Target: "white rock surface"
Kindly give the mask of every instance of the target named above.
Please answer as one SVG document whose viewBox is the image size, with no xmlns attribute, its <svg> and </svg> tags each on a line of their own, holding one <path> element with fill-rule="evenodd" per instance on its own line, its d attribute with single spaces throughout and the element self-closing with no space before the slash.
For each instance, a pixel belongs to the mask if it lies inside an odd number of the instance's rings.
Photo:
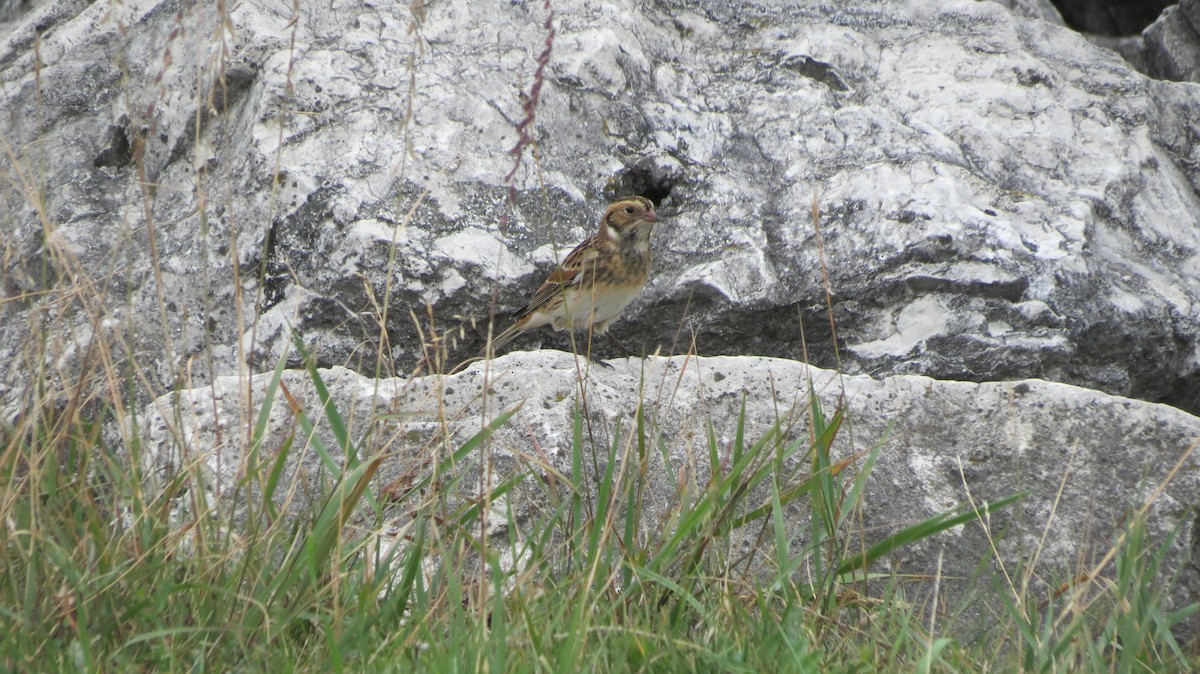
<svg viewBox="0 0 1200 674">
<path fill-rule="evenodd" d="M 650 451 L 641 507 L 648 536 L 672 513 L 678 478 L 703 486 L 710 472 L 707 435 L 710 422 L 722 453 L 730 451 L 742 399 L 746 402 L 746 438 L 752 442 L 777 420 L 783 420 L 790 439 L 808 438 L 807 393 L 810 382 L 830 416 L 842 397 L 848 416 L 834 446 L 841 459 L 884 443 L 870 480 L 861 523 L 871 541 L 969 500 L 996 500 L 1019 491 L 1029 491 L 1024 502 L 991 515 L 990 525 L 1002 563 L 1011 571 L 1037 554 L 1036 582 L 1053 586 L 1101 558 L 1129 513 L 1140 506 L 1183 457 L 1189 456 L 1150 511 L 1147 541 L 1162 541 L 1177 524 L 1182 529 L 1166 568 L 1181 573 L 1177 599 L 1195 601 L 1200 591 L 1200 569 L 1185 560 L 1196 547 L 1197 507 L 1200 503 L 1200 419 L 1167 406 L 1121 398 L 1067 385 L 1034 380 L 978 384 L 899 375 L 882 381 L 863 376 L 843 376 L 790 361 L 749 357 L 615 360 L 610 368 L 592 367 L 581 387 L 573 357 L 563 352 L 515 353 L 447 377 L 374 380 L 341 368 L 320 371 L 341 414 L 348 419 L 360 457 L 385 456 L 373 490 L 419 474 L 505 409 L 521 404 L 519 413 L 495 435 L 489 451 L 498 480 L 527 469 L 549 481 L 557 479 L 541 462 L 566 476 L 571 474 L 572 419 L 576 404 L 584 399 L 599 454 L 585 432 L 587 484 L 595 488 L 591 456 L 601 465 L 619 422 L 625 448 L 640 403 L 651 433 L 662 433 L 668 457 Z M 245 475 L 245 437 L 258 405 L 245 399 L 249 389 L 260 403 L 269 375 L 258 375 L 251 383 L 232 377 L 155 401 L 143 414 L 143 462 L 160 485 L 185 462 L 200 465 L 205 501 L 219 508 L 244 508 L 245 496 L 232 490 Z M 902 573 L 932 576 L 943 554 L 943 593 L 965 586 L 981 560 L 993 559 L 989 543 L 978 523 L 954 529 L 892 555 L 880 564 Z M 298 509 L 326 471 L 300 434 L 281 480 Z M 335 446 L 306 373 L 289 370 L 283 379 L 330 448 Z M 262 461 L 271 461 L 284 436 L 298 428 L 286 404 L 275 401 Z M 498 510 L 511 505 L 521 522 L 544 510 L 545 488 L 519 491 Z M 787 519 L 798 541 L 803 538 L 808 516 L 802 507 L 788 507 Z M 185 491 L 177 494 L 178 516 L 186 521 L 196 496 Z M 467 479 L 461 497 L 478 494 L 478 480 Z M 479 394 L 487 381 L 490 392 L 483 415 Z M 402 528 L 407 515 L 393 510 L 395 528 Z M 807 457 L 797 455 L 786 468 L 807 465 Z M 493 533 L 511 535 L 495 517 Z"/>
</svg>

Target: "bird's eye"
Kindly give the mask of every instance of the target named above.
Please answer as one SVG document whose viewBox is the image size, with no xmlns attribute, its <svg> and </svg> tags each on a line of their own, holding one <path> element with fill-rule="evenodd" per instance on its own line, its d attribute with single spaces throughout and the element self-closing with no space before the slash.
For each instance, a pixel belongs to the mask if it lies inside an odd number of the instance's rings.
<svg viewBox="0 0 1200 674">
<path fill-rule="evenodd" d="M 633 214 L 635 210 L 633 206 L 628 206 L 624 209 L 626 214 Z"/>
</svg>

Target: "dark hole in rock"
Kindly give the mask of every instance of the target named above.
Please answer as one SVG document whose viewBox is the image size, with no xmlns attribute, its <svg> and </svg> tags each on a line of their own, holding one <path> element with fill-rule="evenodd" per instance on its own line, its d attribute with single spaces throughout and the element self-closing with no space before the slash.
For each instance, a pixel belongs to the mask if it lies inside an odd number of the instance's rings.
<svg viewBox="0 0 1200 674">
<path fill-rule="evenodd" d="M 1137 34 L 1156 20 L 1166 7 L 1176 4 L 1175 0 L 1051 0 L 1062 16 L 1067 25 L 1076 30 L 1088 33 L 1111 36 L 1125 36 Z"/>
<path fill-rule="evenodd" d="M 110 125 L 109 130 L 108 146 L 93 159 L 93 166 L 98 168 L 103 167 L 121 167 L 129 165 L 132 161 L 133 155 L 129 134 L 126 125 Z"/>
<path fill-rule="evenodd" d="M 1193 374 L 1181 378 L 1174 383 L 1171 390 L 1162 401 L 1194 415 L 1200 415 L 1200 374 Z"/>
<path fill-rule="evenodd" d="M 606 190 L 606 195 L 610 200 L 631 195 L 641 195 L 659 205 L 668 197 L 679 180 L 681 171 L 678 164 L 673 162 L 656 162 L 650 158 L 621 171 L 609 181 Z"/>
<path fill-rule="evenodd" d="M 804 76 L 821 83 L 836 91 L 844 92 L 850 89 L 831 64 L 816 60 L 810 57 L 797 55 L 783 59 L 782 65 Z"/>
<path fill-rule="evenodd" d="M 216 111 L 223 113 L 228 111 L 253 85 L 257 77 L 257 71 L 247 66 L 240 65 L 231 67 L 224 73 L 224 77 L 214 83 L 213 102 Z"/>
</svg>

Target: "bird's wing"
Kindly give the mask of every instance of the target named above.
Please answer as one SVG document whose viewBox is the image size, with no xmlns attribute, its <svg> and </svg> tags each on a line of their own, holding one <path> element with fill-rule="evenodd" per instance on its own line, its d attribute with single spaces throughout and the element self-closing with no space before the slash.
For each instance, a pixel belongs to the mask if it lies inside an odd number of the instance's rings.
<svg viewBox="0 0 1200 674">
<path fill-rule="evenodd" d="M 514 313 L 511 318 L 519 319 L 532 313 L 542 307 L 564 288 L 581 283 L 592 271 L 592 263 L 599 255 L 594 243 L 595 235 L 585 240 L 566 256 L 559 268 L 552 272 L 534 294 L 529 303 Z"/>
</svg>

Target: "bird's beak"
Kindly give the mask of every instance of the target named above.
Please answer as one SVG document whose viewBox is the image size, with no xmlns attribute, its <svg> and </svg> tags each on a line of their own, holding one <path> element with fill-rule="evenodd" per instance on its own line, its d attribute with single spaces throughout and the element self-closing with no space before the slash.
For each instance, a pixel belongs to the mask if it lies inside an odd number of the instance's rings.
<svg viewBox="0 0 1200 674">
<path fill-rule="evenodd" d="M 651 209 L 646 212 L 643 219 L 650 222 L 657 222 L 658 218 L 655 211 Z"/>
</svg>

